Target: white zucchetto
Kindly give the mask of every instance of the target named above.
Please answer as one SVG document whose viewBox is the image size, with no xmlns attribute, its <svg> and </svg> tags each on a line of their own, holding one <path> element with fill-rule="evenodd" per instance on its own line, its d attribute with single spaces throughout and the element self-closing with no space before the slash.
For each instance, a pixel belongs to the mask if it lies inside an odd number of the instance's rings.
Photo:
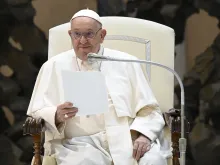
<svg viewBox="0 0 220 165">
<path fill-rule="evenodd" d="M 70 21 L 71 21 L 75 18 L 80 17 L 88 17 L 93 19 L 97 21 L 102 24 L 101 21 L 100 17 L 95 11 L 88 9 L 84 9 L 82 10 L 81 10 L 74 14 Z"/>
</svg>

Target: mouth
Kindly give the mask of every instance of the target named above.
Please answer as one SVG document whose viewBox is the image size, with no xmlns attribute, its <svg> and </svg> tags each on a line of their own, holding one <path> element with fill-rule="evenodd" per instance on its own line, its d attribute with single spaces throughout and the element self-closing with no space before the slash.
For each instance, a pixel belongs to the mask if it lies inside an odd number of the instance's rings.
<svg viewBox="0 0 220 165">
<path fill-rule="evenodd" d="M 82 47 L 78 47 L 82 49 L 90 48 L 90 46 L 84 46 Z"/>
</svg>

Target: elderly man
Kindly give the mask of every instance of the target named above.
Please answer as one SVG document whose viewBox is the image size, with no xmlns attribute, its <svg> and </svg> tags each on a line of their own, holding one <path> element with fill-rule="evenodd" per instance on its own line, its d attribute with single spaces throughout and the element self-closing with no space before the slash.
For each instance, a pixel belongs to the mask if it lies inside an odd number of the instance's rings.
<svg viewBox="0 0 220 165">
<path fill-rule="evenodd" d="M 86 9 L 78 12 L 71 18 L 71 28 L 68 32 L 72 40 L 73 50 L 61 53 L 47 61 L 42 67 L 39 73 L 27 114 L 37 118 L 43 118 L 46 123 L 45 155 L 53 157 L 58 165 L 133 165 L 137 164 L 142 165 L 166 165 L 166 159 L 162 155 L 160 151 L 160 145 L 158 137 L 162 131 L 165 124 L 157 102 L 142 71 L 140 65 L 128 63 L 106 62 L 95 62 L 91 64 L 87 62 L 87 54 L 91 52 L 112 57 L 118 57 L 135 59 L 135 57 L 120 51 L 105 48 L 101 45 L 103 42 L 107 32 L 102 27 L 99 15 L 93 11 Z M 108 91 L 109 111 L 103 114 L 87 116 L 75 116 L 80 109 L 74 107 L 74 103 L 66 102 L 62 103 L 59 85 L 59 81 L 61 70 L 82 71 L 100 71 L 105 77 Z"/>
</svg>

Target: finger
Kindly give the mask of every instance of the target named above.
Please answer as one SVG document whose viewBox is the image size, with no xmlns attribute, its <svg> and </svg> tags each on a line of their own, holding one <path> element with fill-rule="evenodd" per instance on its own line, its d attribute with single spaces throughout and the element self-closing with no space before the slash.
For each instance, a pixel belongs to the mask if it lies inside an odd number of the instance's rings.
<svg viewBox="0 0 220 165">
<path fill-rule="evenodd" d="M 139 144 L 136 155 L 135 159 L 138 161 L 140 159 L 142 151 L 143 145 L 144 144 Z"/>
<path fill-rule="evenodd" d="M 147 147 L 146 152 L 147 152 L 151 149 L 151 145 L 150 143 Z"/>
<path fill-rule="evenodd" d="M 70 113 L 66 114 L 63 116 L 66 118 L 64 119 L 68 118 L 71 118 L 75 116 L 77 114 L 75 113 Z M 66 115 L 68 117 L 65 117 L 65 115 Z"/>
<path fill-rule="evenodd" d="M 141 157 L 147 152 L 151 149 L 151 144 L 147 145 L 143 145 L 145 146 L 143 147 L 141 153 Z"/>
<path fill-rule="evenodd" d="M 65 102 L 65 103 L 58 106 L 58 109 L 71 108 L 72 108 L 73 104 L 70 102 Z"/>
<path fill-rule="evenodd" d="M 141 158 L 147 151 L 148 145 L 144 145 L 141 152 Z"/>
<path fill-rule="evenodd" d="M 141 156 L 139 157 L 143 157 L 146 152 L 147 151 L 143 151 L 143 149 L 141 152 Z"/>
<path fill-rule="evenodd" d="M 71 111 L 71 112 L 67 110 L 66 113 L 62 113 L 61 115 L 64 120 L 70 119 L 71 118 L 75 116 L 78 111 L 78 110 Z"/>
<path fill-rule="evenodd" d="M 137 151 L 138 147 L 138 143 L 136 142 L 134 143 L 133 152 L 133 158 L 137 157 L 136 156 Z"/>
<path fill-rule="evenodd" d="M 62 114 L 73 113 L 78 112 L 78 108 L 74 107 L 75 108 L 64 109 L 59 112 Z"/>
<path fill-rule="evenodd" d="M 70 102 L 65 102 L 64 105 L 63 109 L 68 108 L 72 108 L 73 106 L 74 105 Z"/>
</svg>

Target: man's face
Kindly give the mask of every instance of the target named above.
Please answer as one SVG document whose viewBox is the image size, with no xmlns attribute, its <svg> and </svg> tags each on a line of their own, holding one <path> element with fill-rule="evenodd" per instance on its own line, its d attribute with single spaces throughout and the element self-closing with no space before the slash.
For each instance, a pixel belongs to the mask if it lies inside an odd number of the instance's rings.
<svg viewBox="0 0 220 165">
<path fill-rule="evenodd" d="M 74 19 L 73 19 L 71 23 L 71 30 L 68 32 L 71 38 L 73 46 L 73 48 L 76 54 L 76 56 L 82 60 L 86 60 L 87 58 L 87 54 L 90 53 L 97 53 L 100 47 L 100 45 L 103 41 L 106 34 L 106 30 L 102 29 L 100 24 L 95 20 L 91 18 L 87 17 L 78 17 Z"/>
</svg>

